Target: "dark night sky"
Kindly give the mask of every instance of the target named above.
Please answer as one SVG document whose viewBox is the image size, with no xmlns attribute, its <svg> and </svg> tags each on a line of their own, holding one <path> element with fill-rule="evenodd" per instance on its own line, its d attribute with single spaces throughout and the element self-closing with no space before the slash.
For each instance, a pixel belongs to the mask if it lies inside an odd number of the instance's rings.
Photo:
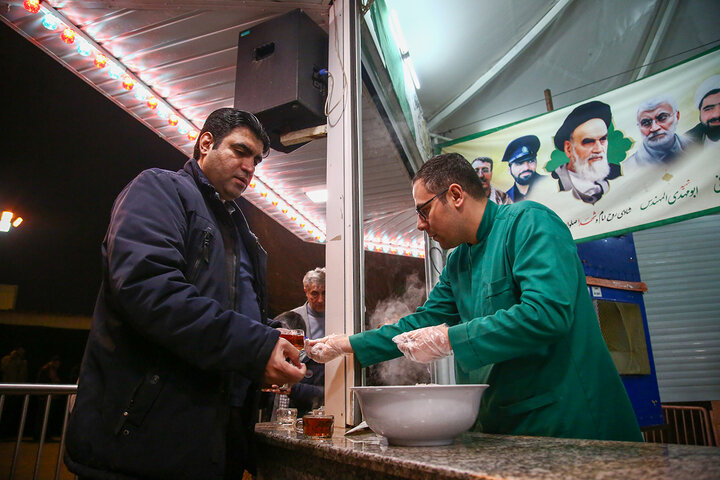
<svg viewBox="0 0 720 480">
<path fill-rule="evenodd" d="M 0 210 L 11 209 L 24 218 L 23 225 L 7 234 L 0 233 L 0 283 L 19 284 L 16 310 L 90 315 L 92 311 L 100 280 L 100 248 L 114 198 L 135 175 L 145 168 L 158 167 L 178 170 L 186 160 L 184 155 L 31 43 L 0 22 L 0 83 L 2 94 L 0 101 L 0 131 L 3 139 L 2 158 L 0 165 Z"/>
</svg>

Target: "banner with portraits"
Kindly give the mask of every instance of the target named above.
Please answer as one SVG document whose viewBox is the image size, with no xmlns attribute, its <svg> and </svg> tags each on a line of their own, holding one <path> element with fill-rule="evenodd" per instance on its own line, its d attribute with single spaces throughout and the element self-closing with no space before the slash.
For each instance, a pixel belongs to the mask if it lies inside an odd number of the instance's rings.
<svg viewBox="0 0 720 480">
<path fill-rule="evenodd" d="M 484 182 L 489 198 L 498 203 L 532 200 L 550 207 L 566 222 L 576 242 L 625 233 L 720 211 L 720 48 L 676 66 L 597 97 L 502 128 L 484 132 L 440 145 L 442 153 L 458 152 L 470 161 Z"/>
</svg>

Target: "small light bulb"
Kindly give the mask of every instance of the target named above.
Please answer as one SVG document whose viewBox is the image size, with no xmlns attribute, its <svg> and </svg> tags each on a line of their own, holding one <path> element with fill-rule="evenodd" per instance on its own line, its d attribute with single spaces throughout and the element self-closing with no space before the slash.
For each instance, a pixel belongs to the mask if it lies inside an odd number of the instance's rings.
<svg viewBox="0 0 720 480">
<path fill-rule="evenodd" d="M 147 99 L 149 95 L 147 90 L 140 86 L 134 89 L 134 94 L 135 98 L 141 101 L 143 101 Z"/>
<path fill-rule="evenodd" d="M 129 91 L 133 89 L 134 85 L 134 82 L 130 76 L 126 75 L 125 74 L 122 78 L 122 85 L 124 89 Z"/>
<path fill-rule="evenodd" d="M 25 0 L 23 3 L 23 7 L 29 12 L 34 14 L 38 12 L 40 9 L 40 0 Z"/>
<path fill-rule="evenodd" d="M 82 56 L 89 56 L 92 52 L 92 48 L 90 44 L 86 41 L 82 39 L 78 39 L 77 49 L 78 53 Z"/>
<path fill-rule="evenodd" d="M 99 68 L 103 68 L 105 67 L 107 62 L 107 58 L 102 54 L 97 54 L 94 61 L 95 66 Z"/>
<path fill-rule="evenodd" d="M 75 33 L 70 27 L 64 29 L 61 35 L 61 37 L 62 41 L 68 44 L 70 44 L 74 43 L 75 39 Z"/>
<path fill-rule="evenodd" d="M 113 79 L 118 80 L 123 74 L 124 73 L 122 69 L 116 65 L 112 63 L 111 62 L 109 66 L 108 75 Z"/>
<path fill-rule="evenodd" d="M 42 25 L 47 29 L 51 31 L 52 31 L 56 30 L 59 24 L 59 22 L 57 18 L 51 14 L 47 14 L 43 16 Z"/>
</svg>

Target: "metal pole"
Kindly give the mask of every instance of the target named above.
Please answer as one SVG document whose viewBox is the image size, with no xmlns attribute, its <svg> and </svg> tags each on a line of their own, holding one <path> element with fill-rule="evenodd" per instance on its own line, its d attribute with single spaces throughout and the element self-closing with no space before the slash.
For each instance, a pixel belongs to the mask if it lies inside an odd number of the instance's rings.
<svg viewBox="0 0 720 480">
<path fill-rule="evenodd" d="M 40 440 L 38 446 L 38 450 L 36 456 L 36 461 L 33 476 L 33 480 L 37 480 L 39 475 L 42 452 L 45 440 L 48 424 L 49 414 L 51 406 L 52 396 L 53 395 L 49 394 L 46 399 L 45 409 L 41 432 Z"/>
<path fill-rule="evenodd" d="M 66 406 L 64 416 L 62 431 L 55 471 L 54 480 L 58 480 L 60 475 L 60 471 L 61 463 L 65 445 L 66 431 L 69 415 L 71 407 L 71 403 L 72 395 L 68 395 L 66 401 Z"/>
<path fill-rule="evenodd" d="M 329 12 L 329 82 L 328 103 L 329 107 L 327 141 L 327 179 L 328 197 L 326 213 L 327 234 L 326 255 L 327 274 L 326 333 L 352 334 L 362 330 L 364 323 L 364 308 L 362 198 L 362 171 L 361 148 L 359 38 L 357 24 L 360 19 L 356 0 L 335 1 Z M 356 412 L 349 389 L 359 381 L 359 369 L 350 357 L 326 364 L 325 397 L 326 411 L 334 415 L 337 425 L 354 425 Z"/>
<path fill-rule="evenodd" d="M 15 472 L 19 455 L 25 424 L 28 408 L 30 396 L 31 395 L 27 394 L 25 396 L 19 429 L 11 468 L 9 479 L 12 480 L 15 478 Z"/>
</svg>

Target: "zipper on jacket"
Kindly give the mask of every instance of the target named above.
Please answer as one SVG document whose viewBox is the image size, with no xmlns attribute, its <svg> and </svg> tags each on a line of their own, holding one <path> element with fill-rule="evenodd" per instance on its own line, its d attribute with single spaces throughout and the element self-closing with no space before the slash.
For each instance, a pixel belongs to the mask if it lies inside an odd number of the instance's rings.
<svg viewBox="0 0 720 480">
<path fill-rule="evenodd" d="M 195 261 L 192 269 L 188 278 L 192 282 L 197 273 L 201 261 L 203 261 L 207 264 L 209 264 L 209 246 L 213 235 L 211 229 L 209 228 L 203 232 L 201 247 L 201 251 L 200 254 Z"/>
</svg>

